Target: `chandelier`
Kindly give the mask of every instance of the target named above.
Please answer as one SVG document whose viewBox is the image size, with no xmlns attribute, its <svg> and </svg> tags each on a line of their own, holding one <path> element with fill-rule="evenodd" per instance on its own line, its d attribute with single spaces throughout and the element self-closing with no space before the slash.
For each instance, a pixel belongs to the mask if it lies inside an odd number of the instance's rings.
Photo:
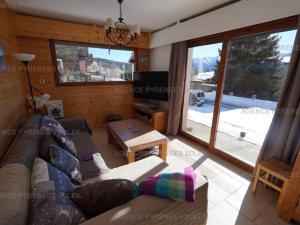
<svg viewBox="0 0 300 225">
<path fill-rule="evenodd" d="M 124 20 L 122 16 L 122 4 L 124 0 L 117 0 L 119 4 L 119 8 L 120 14 L 117 22 L 114 22 L 112 18 L 108 18 L 104 27 L 106 33 L 106 37 L 105 38 L 109 40 L 113 43 L 121 47 L 127 46 L 128 45 L 137 40 L 137 39 L 140 34 L 140 27 L 136 25 L 131 27 L 128 27 L 126 23 L 123 22 Z"/>
</svg>

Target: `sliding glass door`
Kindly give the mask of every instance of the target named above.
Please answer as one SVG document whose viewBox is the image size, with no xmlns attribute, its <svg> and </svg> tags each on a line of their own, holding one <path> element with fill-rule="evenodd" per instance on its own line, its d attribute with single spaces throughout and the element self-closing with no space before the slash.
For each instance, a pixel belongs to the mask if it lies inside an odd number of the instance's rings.
<svg viewBox="0 0 300 225">
<path fill-rule="evenodd" d="M 220 113 L 215 147 L 234 157 L 254 166 L 274 115 L 282 85 L 286 77 L 296 32 L 296 30 L 291 31 L 259 34 L 236 38 L 230 41 L 227 62 Z"/>
<path fill-rule="evenodd" d="M 183 133 L 207 145 L 212 150 L 225 153 L 229 157 L 234 158 L 250 166 L 254 166 L 273 118 L 282 87 L 287 74 L 296 33 L 296 29 L 284 30 L 280 29 L 276 32 L 262 32 L 240 36 L 236 34 L 224 36 L 222 42 L 216 42 L 206 45 L 200 44 L 196 47 L 194 42 L 188 51 L 188 64 L 182 122 L 182 129 Z"/>
<path fill-rule="evenodd" d="M 183 131 L 194 137 L 199 139 L 205 143 L 209 143 L 213 117 L 216 94 L 217 82 L 217 78 L 216 73 L 219 69 L 220 59 L 220 53 L 222 49 L 222 43 L 213 44 L 194 47 L 189 49 L 189 56 L 187 77 L 186 84 L 186 90 L 184 110 L 184 116 L 182 126 Z"/>
</svg>

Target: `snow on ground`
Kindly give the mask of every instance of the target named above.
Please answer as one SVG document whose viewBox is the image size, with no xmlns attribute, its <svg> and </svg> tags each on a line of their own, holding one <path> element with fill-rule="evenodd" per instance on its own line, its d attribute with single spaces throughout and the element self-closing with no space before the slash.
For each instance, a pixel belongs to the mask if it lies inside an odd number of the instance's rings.
<svg viewBox="0 0 300 225">
<path fill-rule="evenodd" d="M 272 121 L 276 107 L 276 102 L 262 100 L 256 99 L 246 98 L 224 95 L 223 97 L 220 116 L 219 121 L 218 130 L 228 134 L 236 138 L 240 138 L 240 132 L 246 132 L 246 136 L 244 140 L 261 146 Z M 201 124 L 211 127 L 212 120 L 213 116 L 213 109 L 214 107 L 213 102 L 215 94 L 214 92 L 207 93 L 206 91 L 205 96 L 205 102 L 201 107 L 193 106 L 189 106 L 188 115 L 188 119 Z"/>
<path fill-rule="evenodd" d="M 255 107 L 265 109 L 267 109 L 275 111 L 277 104 L 277 102 L 265 100 L 256 99 L 241 97 L 227 95 L 223 95 L 222 100 L 222 104 L 235 107 L 244 108 L 250 108 Z M 212 92 L 205 92 L 205 100 L 208 102 L 214 102 L 215 100 L 216 92 L 214 91 Z"/>
</svg>

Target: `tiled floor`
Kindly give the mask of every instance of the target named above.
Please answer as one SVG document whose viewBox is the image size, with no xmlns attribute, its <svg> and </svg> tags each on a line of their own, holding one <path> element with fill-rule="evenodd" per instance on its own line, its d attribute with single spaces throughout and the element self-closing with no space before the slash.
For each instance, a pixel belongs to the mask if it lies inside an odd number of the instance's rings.
<svg viewBox="0 0 300 225">
<path fill-rule="evenodd" d="M 192 144 L 181 138 L 171 138 L 168 148 L 168 157 L 167 162 L 174 167 L 179 168 L 190 166 L 199 171 L 209 179 L 209 191 L 208 196 L 209 202 L 208 221 L 207 225 L 288 225 L 277 216 L 275 207 L 278 196 L 276 192 L 266 189 L 260 184 L 255 197 L 250 193 L 252 175 L 245 172 L 218 158 L 204 151 L 200 148 Z M 126 164 L 125 158 L 118 156 L 115 152 L 115 147 L 107 143 L 106 132 L 103 130 L 95 130 L 93 136 L 95 143 L 100 150 L 108 165 L 112 168 Z"/>
<path fill-rule="evenodd" d="M 216 148 L 220 149 L 229 154 L 249 164 L 254 166 L 258 157 L 261 147 L 256 144 L 237 138 L 223 132 L 218 131 L 217 136 L 216 144 Z M 187 120 L 187 125 L 186 132 L 189 134 L 207 142 L 209 141 L 211 128 L 199 123 L 197 123 L 191 120 Z"/>
</svg>

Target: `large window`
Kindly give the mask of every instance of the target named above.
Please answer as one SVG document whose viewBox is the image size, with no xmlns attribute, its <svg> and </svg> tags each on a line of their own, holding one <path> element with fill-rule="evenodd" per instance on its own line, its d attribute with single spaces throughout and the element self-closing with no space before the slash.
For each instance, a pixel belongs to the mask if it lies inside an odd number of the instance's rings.
<svg viewBox="0 0 300 225">
<path fill-rule="evenodd" d="M 102 82 L 117 82 L 132 81 L 134 69 L 133 59 L 134 59 L 134 50 L 112 49 L 71 43 L 61 42 L 53 42 L 57 68 L 57 79 L 60 84 Z"/>
<path fill-rule="evenodd" d="M 291 18 L 286 20 L 277 21 L 269 25 L 264 24 L 236 31 L 190 41 L 185 95 L 182 122 L 182 130 L 185 134 L 194 138 L 207 145 L 210 149 L 218 152 L 233 160 L 248 166 L 253 167 L 257 159 L 276 110 L 277 102 L 281 93 L 281 89 L 287 74 L 296 33 L 295 27 L 296 19 Z"/>
<path fill-rule="evenodd" d="M 227 65 L 227 69 L 225 75 L 225 79 L 216 142 L 216 148 L 221 150 L 251 165 L 255 165 L 258 155 L 273 118 L 282 86 L 286 77 L 291 55 L 292 48 L 296 34 L 296 30 L 291 31 L 259 34 L 236 38 L 230 41 L 229 46 Z"/>
<path fill-rule="evenodd" d="M 182 129 L 189 134 L 209 144 L 213 117 L 215 101 L 215 94 L 217 86 L 216 73 L 219 69 L 220 58 L 219 54 L 222 49 L 222 43 L 213 44 L 194 47 L 189 49 L 189 59 L 188 63 L 190 71 L 189 72 L 190 76 L 187 77 L 187 84 L 186 91 L 189 93 L 186 98 L 188 98 L 184 107 L 184 117 L 185 117 Z"/>
</svg>

